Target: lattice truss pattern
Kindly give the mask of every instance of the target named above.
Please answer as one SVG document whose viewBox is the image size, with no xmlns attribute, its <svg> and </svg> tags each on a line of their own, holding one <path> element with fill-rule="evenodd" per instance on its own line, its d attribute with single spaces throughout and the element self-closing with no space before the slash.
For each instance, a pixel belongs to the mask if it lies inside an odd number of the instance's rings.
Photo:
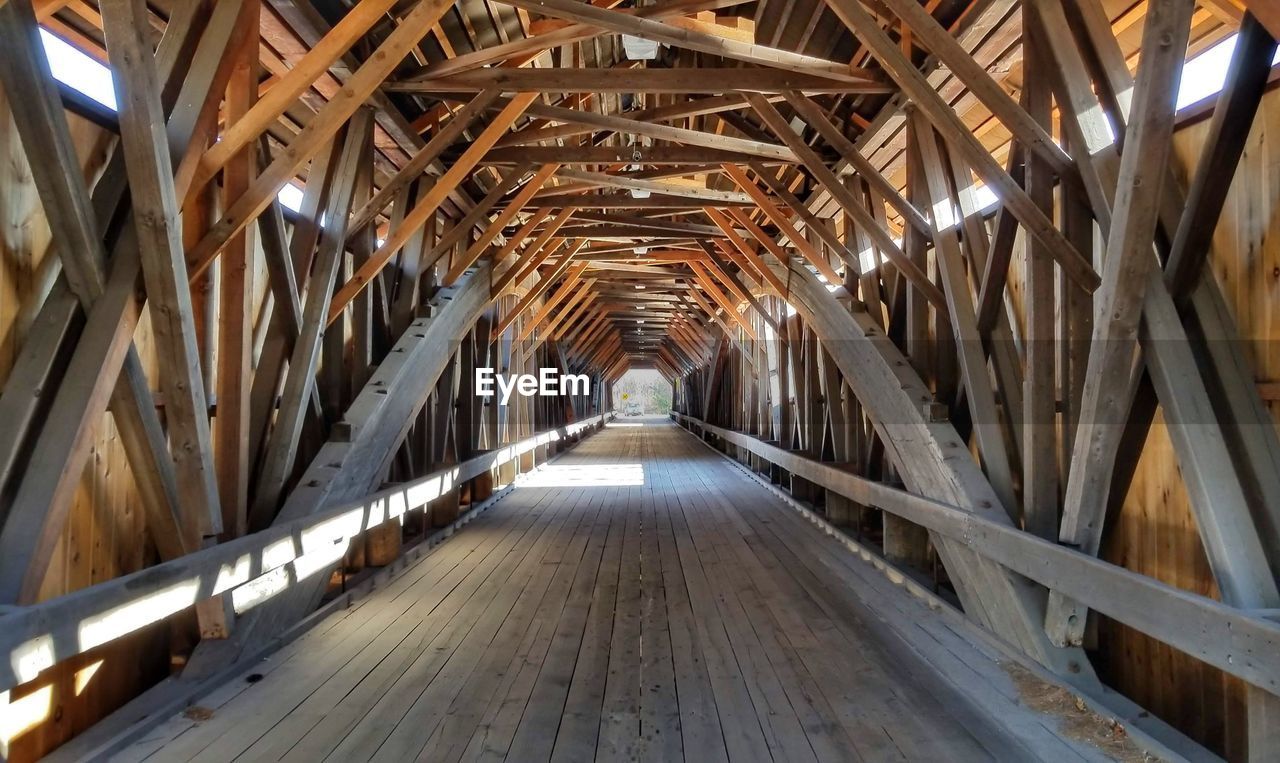
<svg viewBox="0 0 1280 763">
<path fill-rule="evenodd" d="M 225 578 L 233 546 L 254 559 L 242 582 L 284 567 L 268 559 L 268 542 L 296 537 L 285 563 L 309 550 L 297 533 L 377 490 L 466 466 L 431 498 L 424 524 L 442 526 L 487 494 L 484 475 L 522 467 L 501 449 L 609 411 L 612 384 L 630 369 L 658 369 L 674 386 L 676 419 L 749 464 L 771 463 L 795 496 L 955 602 L 968 618 L 1089 697 L 1120 690 L 1218 754 L 1264 761 L 1280 756 L 1280 444 L 1269 408 L 1266 301 L 1246 308 L 1234 284 L 1273 278 L 1262 240 L 1214 233 L 1248 207 L 1270 221 L 1280 180 L 1249 165 L 1274 166 L 1280 108 L 1268 95 L 1280 15 L 1273 0 L 458 0 L 0 0 L 0 83 L 7 98 L 5 267 L 0 302 L 0 675 L 13 703 L 44 677 L 81 669 L 86 652 L 182 654 L 188 670 L 210 675 L 313 611 L 330 576 L 296 577 L 265 605 L 240 612 Z M 591 394 L 497 404 L 476 395 L 472 368 L 588 375 Z M 46 29 L 111 69 L 118 107 L 108 110 L 52 77 L 38 29 Z M 188 596 L 142 623 L 170 618 L 166 632 L 127 627 L 96 642 L 75 627 L 183 579 L 196 581 Z M 1238 34 L 1225 89 L 1200 109 L 1175 110 L 1185 60 Z M 1175 494 L 1191 543 L 1164 549 L 1160 564 L 1123 551 L 1166 520 L 1130 506 L 1137 489 Z M 73 722 L 14 751 L 47 751 L 156 681 L 145 669 Z M 160 563 L 169 574 L 121 578 Z"/>
</svg>

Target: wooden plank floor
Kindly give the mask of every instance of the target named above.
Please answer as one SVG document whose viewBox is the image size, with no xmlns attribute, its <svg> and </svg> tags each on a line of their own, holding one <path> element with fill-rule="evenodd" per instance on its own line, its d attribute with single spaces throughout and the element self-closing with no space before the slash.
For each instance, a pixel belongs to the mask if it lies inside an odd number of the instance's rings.
<svg viewBox="0 0 1280 763">
<path fill-rule="evenodd" d="M 598 434 L 543 470 L 397 578 L 203 699 L 200 710 L 166 720 L 116 757 L 120 760 L 666 760 L 1080 760 L 1105 756 L 1056 732 L 1055 719 L 1026 709 L 995 656 L 961 637 L 932 613 L 681 429 L 659 419 L 628 419 Z"/>
</svg>

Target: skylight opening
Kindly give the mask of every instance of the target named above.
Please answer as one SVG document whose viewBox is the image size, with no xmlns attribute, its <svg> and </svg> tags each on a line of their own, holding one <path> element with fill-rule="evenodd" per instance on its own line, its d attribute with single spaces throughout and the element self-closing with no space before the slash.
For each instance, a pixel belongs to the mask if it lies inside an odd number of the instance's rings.
<svg viewBox="0 0 1280 763">
<path fill-rule="evenodd" d="M 995 192 L 987 186 L 982 184 L 974 185 L 973 191 L 980 210 L 983 212 L 989 212 L 1000 204 L 1000 199 Z"/>
<path fill-rule="evenodd" d="M 112 111 L 119 111 L 112 73 L 108 68 L 49 31 L 41 27 L 40 36 L 53 78 L 84 95 Z M 304 191 L 294 183 L 288 183 L 277 193 L 277 198 L 284 207 L 294 212 L 300 211 Z"/>
<path fill-rule="evenodd" d="M 1238 35 L 1233 34 L 1191 60 L 1184 66 L 1180 88 L 1176 104 L 1178 111 L 1216 95 L 1225 87 L 1226 79 L 1238 40 Z M 1272 60 L 1273 65 L 1280 64 L 1280 50 Z"/>
<path fill-rule="evenodd" d="M 112 75 L 109 69 L 60 38 L 41 28 L 40 37 L 54 78 L 113 111 L 118 110 Z"/>
<path fill-rule="evenodd" d="M 300 211 L 303 198 L 303 190 L 292 182 L 284 186 L 277 195 L 277 198 L 283 206 L 295 212 Z"/>
<path fill-rule="evenodd" d="M 1224 87 L 1238 40 L 1238 34 L 1233 34 L 1189 60 L 1184 66 L 1176 102 L 1176 110 L 1180 111 L 1218 95 Z M 992 189 L 978 182 L 972 188 L 981 211 L 987 213 L 993 211 L 1002 201 Z M 1280 65 L 1280 51 L 1277 52 L 1272 62 L 1273 66 Z M 1111 128 L 1111 143 L 1116 139 L 1114 128 Z"/>
</svg>

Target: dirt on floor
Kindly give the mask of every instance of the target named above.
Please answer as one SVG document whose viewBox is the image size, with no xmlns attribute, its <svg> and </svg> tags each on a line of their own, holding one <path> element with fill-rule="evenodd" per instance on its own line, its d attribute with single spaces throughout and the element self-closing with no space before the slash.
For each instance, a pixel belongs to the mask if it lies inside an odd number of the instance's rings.
<svg viewBox="0 0 1280 763">
<path fill-rule="evenodd" d="M 183 712 L 183 716 L 190 720 L 201 722 L 209 720 L 213 718 L 215 714 L 213 710 L 202 706 L 193 705 L 186 708 Z"/>
<path fill-rule="evenodd" d="M 1143 763 L 1162 760 L 1143 750 L 1130 738 L 1124 725 L 1092 710 L 1084 699 L 1067 689 L 1047 682 L 1017 663 L 1006 661 L 1000 664 L 1013 682 L 1025 704 L 1036 711 L 1056 716 L 1062 720 L 1060 731 L 1070 738 L 1092 745 L 1113 759 L 1127 763 Z"/>
</svg>

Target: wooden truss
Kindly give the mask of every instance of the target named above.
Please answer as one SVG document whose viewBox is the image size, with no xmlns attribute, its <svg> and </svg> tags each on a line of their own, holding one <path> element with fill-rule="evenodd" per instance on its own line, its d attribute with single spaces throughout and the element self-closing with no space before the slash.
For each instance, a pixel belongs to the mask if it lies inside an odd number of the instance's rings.
<svg viewBox="0 0 1280 763">
<path fill-rule="evenodd" d="M 1280 587 L 1280 445 L 1221 289 L 1210 273 L 1214 231 L 1272 73 L 1280 16 L 1266 0 L 1142 3 L 1140 57 L 1123 47 L 1100 0 L 815 1 L 801 46 L 752 23 L 748 0 L 673 0 L 631 8 L 612 1 L 502 0 L 489 6 L 496 29 L 478 36 L 466 2 L 361 0 L 333 19 L 311 4 L 271 0 L 174 3 L 164 18 L 138 0 L 0 2 L 0 74 L 60 266 L 0 392 L 0 607 L 0 679 L 7 690 L 90 648 L 69 636 L 76 601 L 122 606 L 190 577 L 202 640 L 185 667 L 191 678 L 226 670 L 313 612 L 343 554 L 308 544 L 306 532 L 361 514 L 342 542 L 377 529 L 376 507 L 434 475 L 455 475 L 427 498 L 427 523 L 446 524 L 482 497 L 486 478 L 528 468 L 555 440 L 604 423 L 613 383 L 631 368 L 655 368 L 675 386 L 676 418 L 736 455 L 764 466 L 848 533 L 873 532 L 886 559 L 913 574 L 933 574 L 972 620 L 1094 699 L 1110 694 L 1086 652 L 1095 610 L 1244 681 L 1247 759 L 1280 757 Z M 98 429 L 111 414 L 162 566 L 135 587 L 115 582 L 38 605 Z M 1162 411 L 1220 603 L 1178 591 L 1099 559 L 1157 410 Z M 1206 20 L 1217 36 L 1239 29 L 1235 60 L 1212 115 L 1205 153 L 1184 184 L 1174 170 L 1175 97 L 1188 48 L 1204 41 Z M 37 25 L 58 30 L 111 66 L 119 108 L 98 114 L 53 80 Z M 594 393 L 564 402 L 487 403 L 474 393 L 474 367 L 517 373 L 546 366 L 591 377 Z M 87 180 L 67 108 L 107 125 L 103 166 Z M 237 610 L 232 592 L 287 567 L 290 582 L 267 602 Z M 628 60 L 621 36 L 660 44 L 656 59 Z M 221 582 L 215 570 L 239 553 L 253 559 L 242 579 Z M 277 195 L 290 183 L 303 189 L 298 209 L 284 209 Z M 270 564 L 265 550 L 285 538 L 289 559 Z M 1145 610 L 1165 605 L 1194 623 Z"/>
</svg>

